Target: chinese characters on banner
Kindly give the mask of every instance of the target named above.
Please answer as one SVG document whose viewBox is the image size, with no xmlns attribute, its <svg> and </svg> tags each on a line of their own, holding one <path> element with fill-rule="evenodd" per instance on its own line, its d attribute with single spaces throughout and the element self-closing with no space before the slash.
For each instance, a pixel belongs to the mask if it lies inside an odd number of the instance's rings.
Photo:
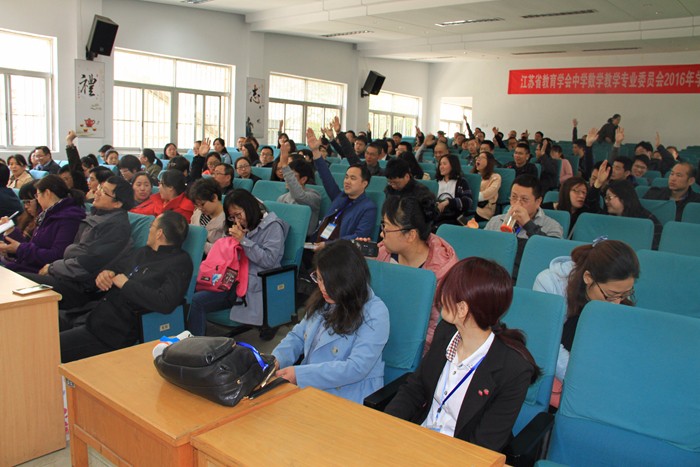
<svg viewBox="0 0 700 467">
<path fill-rule="evenodd" d="M 75 60 L 76 120 L 75 131 L 79 137 L 85 137 L 104 138 L 105 106 L 105 85 L 104 81 L 105 71 L 104 63 L 95 61 Z"/>
<path fill-rule="evenodd" d="M 568 68 L 546 69 L 510 70 L 508 90 L 508 94 L 655 94 L 700 93 L 700 63 L 689 65 L 660 65 L 616 67 Z"/>
<path fill-rule="evenodd" d="M 264 116 L 266 104 L 265 80 L 256 78 L 248 78 L 247 79 L 246 112 L 246 137 L 264 138 L 266 130 L 264 122 Z"/>
</svg>

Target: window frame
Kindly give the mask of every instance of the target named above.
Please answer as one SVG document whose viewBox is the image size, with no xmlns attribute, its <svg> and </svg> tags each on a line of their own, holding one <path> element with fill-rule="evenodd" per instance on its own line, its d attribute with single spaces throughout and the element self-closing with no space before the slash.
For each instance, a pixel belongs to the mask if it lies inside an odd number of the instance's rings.
<svg viewBox="0 0 700 467">
<path fill-rule="evenodd" d="M 371 96 L 368 108 L 368 113 L 369 121 L 372 122 L 372 131 L 378 135 L 380 131 L 374 119 L 380 116 L 388 117 L 390 121 L 390 127 L 387 132 L 387 137 L 389 137 L 398 131 L 404 136 L 409 137 L 415 137 L 416 134 L 414 126 L 409 127 L 410 132 L 402 128 L 403 132 L 394 126 L 397 118 L 410 119 L 415 119 L 415 126 L 421 127 L 422 97 L 388 91 L 382 91 L 378 94 L 383 94 L 390 95 L 392 99 L 392 110 L 374 109 L 371 106 Z M 415 99 L 417 104 L 417 114 L 409 114 L 395 111 L 393 103 L 394 96 L 399 96 L 405 98 Z"/>
<path fill-rule="evenodd" d="M 145 107 L 144 103 L 146 90 L 155 91 L 169 92 L 171 97 L 170 107 L 169 142 L 175 142 L 179 150 L 182 146 L 177 144 L 179 139 L 179 104 L 180 94 L 193 94 L 195 98 L 195 113 L 197 96 L 202 96 L 203 103 L 202 114 L 201 135 L 197 134 L 198 126 L 196 120 L 193 125 L 194 129 L 191 139 L 192 143 L 205 137 L 206 126 L 206 97 L 216 97 L 219 102 L 219 135 L 215 136 L 228 140 L 231 133 L 231 114 L 233 94 L 232 90 L 235 80 L 235 65 L 230 65 L 169 56 L 122 48 L 117 48 L 115 51 L 167 59 L 174 61 L 173 74 L 177 74 L 177 62 L 188 62 L 198 64 L 204 64 L 228 69 L 229 77 L 229 92 L 206 90 L 174 86 L 170 86 L 121 80 L 115 80 L 113 86 L 124 88 L 137 89 L 141 91 L 141 113 L 140 117 L 141 133 L 141 147 L 115 146 L 120 152 L 138 152 L 144 147 L 144 143 Z M 114 137 L 115 108 L 113 95 L 112 124 Z M 153 148 L 157 154 L 160 148 Z"/>
<path fill-rule="evenodd" d="M 279 104 L 284 105 L 284 119 L 286 122 L 287 105 L 294 105 L 302 107 L 302 114 L 301 137 L 296 143 L 306 144 L 306 138 L 305 129 L 308 128 L 308 111 L 309 107 L 324 108 L 324 113 L 329 110 L 336 111 L 341 122 L 343 123 L 347 105 L 347 85 L 343 83 L 320 79 L 277 72 L 270 72 L 268 78 L 268 115 L 266 119 L 267 123 L 265 140 L 267 144 L 276 147 L 278 143 L 277 136 L 276 136 L 280 126 L 271 127 L 272 120 L 269 115 L 272 104 Z M 300 100 L 285 98 L 272 97 L 272 76 L 284 77 L 304 80 L 305 84 L 305 94 L 308 87 L 308 82 L 317 82 L 335 85 L 340 87 L 342 98 L 342 102 L 338 105 L 322 103 L 305 100 Z"/>
</svg>

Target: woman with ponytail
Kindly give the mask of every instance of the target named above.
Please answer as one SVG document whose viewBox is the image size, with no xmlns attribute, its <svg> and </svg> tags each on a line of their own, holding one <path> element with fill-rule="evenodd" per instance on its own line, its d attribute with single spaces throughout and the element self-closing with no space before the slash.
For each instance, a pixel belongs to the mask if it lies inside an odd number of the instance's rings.
<svg viewBox="0 0 700 467">
<path fill-rule="evenodd" d="M 430 193 L 420 197 L 408 196 L 388 196 L 382 208 L 381 234 L 383 239 L 379 244 L 379 253 L 376 260 L 384 262 L 390 262 L 418 268 L 428 269 L 434 272 L 439 283 L 452 266 L 457 263 L 457 256 L 452 246 L 440 237 L 431 233 L 434 222 L 438 215 L 434 196 Z M 440 312 L 436 305 L 432 307 L 423 354 L 427 353 L 433 339 L 433 335 L 440 316 Z M 357 239 L 359 240 L 370 241 L 370 239 Z"/>
<path fill-rule="evenodd" d="M 447 273 L 436 292 L 436 304 L 440 307 L 443 320 L 437 325 L 432 346 L 415 373 L 411 375 L 385 410 L 389 414 L 414 422 L 432 430 L 476 444 L 492 450 L 503 451 L 512 437 L 511 432 L 530 384 L 539 376 L 540 370 L 525 346 L 525 339 L 521 331 L 506 328 L 500 319 L 511 305 L 513 294 L 512 278 L 506 270 L 492 261 L 471 256 L 459 262 Z"/>
<path fill-rule="evenodd" d="M 34 183 L 37 189 L 35 197 L 40 211 L 35 219 L 36 227 L 30 239 L 21 236 L 13 235 L 12 231 L 7 232 L 3 242 L 0 242 L 0 254 L 2 254 L 2 263 L 9 269 L 19 272 L 37 273 L 44 266 L 62 258 L 66 247 L 72 244 L 74 240 L 81 222 L 86 216 L 84 205 L 84 194 L 78 190 L 71 190 L 59 175 L 48 175 Z M 5 219 L 0 219 L 0 223 L 4 223 Z"/>
<path fill-rule="evenodd" d="M 564 325 L 557 365 L 556 376 L 560 381 L 564 380 L 570 352 L 574 338 L 578 321 L 584 307 L 589 301 L 596 300 L 627 305 L 634 305 L 634 282 L 639 276 L 640 268 L 636 254 L 632 248 L 622 241 L 609 240 L 605 237 L 600 237 L 591 244 L 579 246 L 573 250 L 570 257 L 566 256 L 555 258 L 548 269 L 541 272 L 537 277 L 533 286 L 533 290 L 564 296 L 567 301 L 567 318 Z"/>
</svg>

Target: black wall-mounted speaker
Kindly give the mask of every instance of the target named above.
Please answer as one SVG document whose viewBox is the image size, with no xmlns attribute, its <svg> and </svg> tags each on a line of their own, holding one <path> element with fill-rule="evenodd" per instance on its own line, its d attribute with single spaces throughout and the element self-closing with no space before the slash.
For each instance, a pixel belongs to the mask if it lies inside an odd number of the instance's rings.
<svg viewBox="0 0 700 467">
<path fill-rule="evenodd" d="M 370 71 L 363 87 L 361 91 L 361 97 L 365 97 L 371 94 L 378 95 L 382 87 L 386 77 L 374 71 Z"/>
<path fill-rule="evenodd" d="M 110 19 L 99 15 L 95 15 L 92 27 L 86 48 L 86 59 L 91 60 L 98 55 L 103 55 L 110 56 L 112 52 L 117 32 L 119 26 Z"/>
</svg>

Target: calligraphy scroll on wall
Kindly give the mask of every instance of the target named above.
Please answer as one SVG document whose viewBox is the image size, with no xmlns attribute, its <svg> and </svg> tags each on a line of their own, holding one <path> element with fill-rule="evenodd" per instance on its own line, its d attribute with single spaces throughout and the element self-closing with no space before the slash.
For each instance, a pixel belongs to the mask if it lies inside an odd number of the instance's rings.
<svg viewBox="0 0 700 467">
<path fill-rule="evenodd" d="M 511 70 L 509 76 L 508 94 L 661 94 L 700 93 L 700 64 L 688 65 L 660 65 L 613 67 Z"/>
<path fill-rule="evenodd" d="M 103 62 L 80 60 L 75 60 L 76 120 L 75 130 L 79 138 L 80 137 L 104 138 L 105 134 L 104 127 L 106 123 L 105 116 L 105 66 Z"/>
</svg>

